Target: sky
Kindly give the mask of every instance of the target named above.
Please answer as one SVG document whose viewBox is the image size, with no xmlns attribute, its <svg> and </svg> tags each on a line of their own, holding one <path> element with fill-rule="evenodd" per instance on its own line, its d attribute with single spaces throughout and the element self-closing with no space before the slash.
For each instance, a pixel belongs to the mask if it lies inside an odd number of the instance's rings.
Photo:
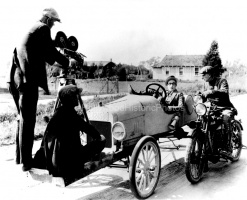
<svg viewBox="0 0 247 200">
<path fill-rule="evenodd" d="M 203 55 L 207 53 L 213 40 L 217 41 L 219 45 L 219 51 L 223 64 L 227 62 L 239 61 L 242 63 L 247 63 L 247 3 L 243 0 L 205 0 L 207 1 L 197 0 L 62 0 L 44 0 L 40 1 L 28 0 L 8 0 L 1 4 L 0 21 L 0 75 L 3 73 L 7 62 L 10 58 L 14 48 L 21 40 L 23 36 L 32 25 L 41 18 L 42 9 L 52 7 L 56 9 L 61 19 L 62 23 L 56 23 L 51 31 L 53 39 L 58 31 L 62 31 L 68 36 L 75 36 L 79 43 L 78 51 L 87 56 L 86 60 L 91 61 L 106 61 L 112 59 L 113 62 L 137 65 L 141 62 L 149 59 L 155 56 L 163 58 L 166 55 Z"/>
</svg>

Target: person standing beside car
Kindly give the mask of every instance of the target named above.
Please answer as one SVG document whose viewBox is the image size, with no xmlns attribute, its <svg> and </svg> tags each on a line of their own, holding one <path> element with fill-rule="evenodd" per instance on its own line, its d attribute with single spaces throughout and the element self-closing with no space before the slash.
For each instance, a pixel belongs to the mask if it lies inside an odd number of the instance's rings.
<svg viewBox="0 0 247 200">
<path fill-rule="evenodd" d="M 28 171 L 32 166 L 32 151 L 34 135 L 34 131 L 36 120 L 36 113 L 38 98 L 38 86 L 45 90 L 46 95 L 50 93 L 48 87 L 46 69 L 46 63 L 53 65 L 55 61 L 59 63 L 64 70 L 69 66 L 69 60 L 57 50 L 51 37 L 51 29 L 54 25 L 55 22 L 60 22 L 60 19 L 56 10 L 52 8 L 43 9 L 42 17 L 27 33 L 24 37 L 21 44 L 14 49 L 11 66 L 7 78 L 7 87 L 12 95 L 16 105 L 19 116 L 16 137 L 16 164 L 22 164 L 22 171 Z"/>
</svg>

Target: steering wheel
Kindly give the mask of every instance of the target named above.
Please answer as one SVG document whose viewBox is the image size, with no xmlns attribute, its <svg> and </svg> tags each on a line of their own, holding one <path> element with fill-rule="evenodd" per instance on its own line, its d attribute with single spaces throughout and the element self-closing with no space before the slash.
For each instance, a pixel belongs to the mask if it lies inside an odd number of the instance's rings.
<svg viewBox="0 0 247 200">
<path fill-rule="evenodd" d="M 148 85 L 147 85 L 146 89 L 146 93 L 148 93 L 152 95 L 156 98 L 157 98 L 161 97 L 165 99 L 166 97 L 166 92 L 165 88 L 161 85 L 157 83 L 152 83 Z"/>
</svg>

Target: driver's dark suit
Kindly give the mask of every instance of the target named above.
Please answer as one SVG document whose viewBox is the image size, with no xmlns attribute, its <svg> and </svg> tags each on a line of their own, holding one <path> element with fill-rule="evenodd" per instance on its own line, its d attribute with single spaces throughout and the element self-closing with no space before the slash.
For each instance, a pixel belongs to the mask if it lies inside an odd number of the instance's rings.
<svg viewBox="0 0 247 200">
<path fill-rule="evenodd" d="M 181 112 L 183 111 L 184 107 L 184 98 L 183 93 L 177 91 L 177 89 L 173 90 L 175 91 L 166 91 L 166 98 L 162 98 L 161 97 L 160 102 L 163 108 L 164 112 L 168 113 L 169 114 L 174 114 L 174 115 L 169 126 L 169 127 L 172 131 L 174 129 L 178 126 L 178 122 L 181 116 Z"/>
<path fill-rule="evenodd" d="M 176 90 L 172 91 L 166 91 L 166 98 L 162 98 L 160 101 L 162 105 L 165 112 L 169 114 L 177 113 L 181 113 L 179 112 L 183 111 L 184 105 L 184 98 L 183 93 L 179 92 Z"/>
<path fill-rule="evenodd" d="M 223 121 L 225 129 L 226 136 L 226 140 L 225 144 L 227 144 L 226 149 L 226 150 L 229 149 L 230 145 L 231 134 L 230 129 L 231 131 L 230 122 L 230 121 L 234 114 L 237 114 L 237 112 L 230 100 L 229 95 L 229 88 L 227 80 L 222 78 L 214 78 L 213 80 L 208 83 L 209 84 L 205 86 L 207 90 L 203 93 L 204 98 L 209 98 L 216 99 L 218 100 L 216 104 L 219 106 L 226 107 L 226 109 L 222 112 L 223 116 Z"/>
</svg>

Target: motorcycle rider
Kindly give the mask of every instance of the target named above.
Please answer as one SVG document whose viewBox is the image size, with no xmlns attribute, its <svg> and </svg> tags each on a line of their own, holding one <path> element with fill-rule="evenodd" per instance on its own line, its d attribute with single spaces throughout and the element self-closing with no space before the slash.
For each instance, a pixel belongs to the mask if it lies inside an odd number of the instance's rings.
<svg viewBox="0 0 247 200">
<path fill-rule="evenodd" d="M 234 107 L 230 100 L 229 95 L 229 86 L 227 81 L 225 78 L 221 78 L 222 71 L 211 66 L 205 66 L 198 72 L 202 75 L 202 79 L 208 84 L 205 84 L 205 90 L 202 94 L 203 99 L 205 100 L 209 98 L 217 100 L 216 105 L 223 107 L 227 107 L 222 111 L 224 128 L 225 129 L 224 134 L 225 132 L 224 139 L 224 147 L 219 151 L 224 154 L 229 154 L 232 150 L 231 143 L 230 145 L 231 139 L 231 126 L 230 122 L 233 116 L 237 114 L 237 110 Z"/>
</svg>

